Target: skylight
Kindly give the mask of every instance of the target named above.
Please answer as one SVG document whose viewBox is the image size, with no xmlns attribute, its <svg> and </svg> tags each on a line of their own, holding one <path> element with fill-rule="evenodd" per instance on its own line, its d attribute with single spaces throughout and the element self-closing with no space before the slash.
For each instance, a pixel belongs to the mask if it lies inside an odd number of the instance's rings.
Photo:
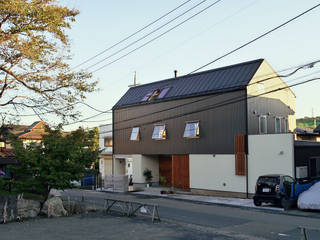
<svg viewBox="0 0 320 240">
<path fill-rule="evenodd" d="M 151 101 L 155 99 L 161 99 L 165 97 L 168 92 L 170 88 L 168 86 L 167 88 L 152 90 L 154 91 L 149 92 L 143 97 L 141 101 Z"/>
</svg>

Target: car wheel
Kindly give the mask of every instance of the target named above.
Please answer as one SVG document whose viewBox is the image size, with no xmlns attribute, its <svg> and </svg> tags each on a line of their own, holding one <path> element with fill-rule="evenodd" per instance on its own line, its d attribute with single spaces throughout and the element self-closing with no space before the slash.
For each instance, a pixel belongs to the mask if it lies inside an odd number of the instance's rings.
<svg viewBox="0 0 320 240">
<path fill-rule="evenodd" d="M 260 203 L 262 202 L 255 199 L 254 200 L 254 205 L 257 206 L 261 206 L 262 203 Z"/>
</svg>

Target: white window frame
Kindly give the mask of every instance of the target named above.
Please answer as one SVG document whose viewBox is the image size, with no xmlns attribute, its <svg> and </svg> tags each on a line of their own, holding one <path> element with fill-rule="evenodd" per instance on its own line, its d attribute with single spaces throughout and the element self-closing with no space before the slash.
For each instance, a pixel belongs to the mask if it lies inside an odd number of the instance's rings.
<svg viewBox="0 0 320 240">
<path fill-rule="evenodd" d="M 157 124 L 155 125 L 154 126 L 154 131 L 153 129 L 152 139 L 155 140 L 166 140 L 167 136 L 166 129 L 166 125 L 164 124 Z M 159 132 L 158 130 L 159 128 Z"/>
<path fill-rule="evenodd" d="M 281 117 L 275 117 L 275 133 L 281 133 L 281 126 L 282 128 L 281 123 Z M 279 125 L 280 123 L 279 127 L 279 131 L 276 130 L 278 130 L 277 127 L 277 120 L 279 120 Z"/>
<path fill-rule="evenodd" d="M 186 122 L 185 127 L 184 133 L 183 137 L 186 138 L 199 138 L 200 136 L 200 125 L 198 120 L 196 121 L 190 121 Z M 192 125 L 190 124 L 194 124 L 195 126 L 194 130 L 192 135 L 186 135 L 188 126 Z M 190 133 L 190 130 L 189 131 Z"/>
<path fill-rule="evenodd" d="M 130 141 L 140 141 L 140 128 L 138 127 L 133 127 L 131 133 L 130 137 Z"/>
<path fill-rule="evenodd" d="M 289 131 L 289 123 L 288 118 L 285 118 L 284 123 L 285 127 L 284 125 L 285 129 L 285 133 L 288 133 Z"/>
<path fill-rule="evenodd" d="M 267 132 L 267 116 L 265 115 L 260 115 L 259 118 L 259 134 L 267 134 L 268 130 Z M 266 131 L 262 132 L 261 127 L 261 122 L 262 120 L 265 121 L 265 130 Z"/>
</svg>

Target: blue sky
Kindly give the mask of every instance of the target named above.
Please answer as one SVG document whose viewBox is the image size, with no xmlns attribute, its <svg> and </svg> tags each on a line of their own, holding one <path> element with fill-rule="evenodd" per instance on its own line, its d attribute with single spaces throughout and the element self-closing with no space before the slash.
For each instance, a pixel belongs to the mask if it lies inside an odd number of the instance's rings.
<svg viewBox="0 0 320 240">
<path fill-rule="evenodd" d="M 173 77 L 173 70 L 177 69 L 179 75 L 186 74 L 280 24 L 317 4 L 319 1 L 284 0 L 280 1 L 274 0 L 265 1 L 261 0 L 223 0 L 216 5 L 157 40 L 128 56 L 94 73 L 94 78 L 99 80 L 99 91 L 88 95 L 87 103 L 101 110 L 109 110 L 127 90 L 129 85 L 133 83 L 134 70 L 137 72 L 137 81 L 142 84 Z M 127 36 L 184 2 L 186 0 L 141 0 L 131 1 L 120 0 L 116 1 L 96 0 L 87 1 L 71 0 L 59 1 L 70 7 L 80 10 L 80 14 L 72 25 L 72 29 L 67 32 L 71 41 L 71 48 L 73 59 L 70 65 L 75 66 L 112 45 Z M 205 70 L 264 57 L 276 71 L 320 59 L 319 39 L 320 7 L 281 29 L 229 56 L 203 69 Z M 312 108 L 315 116 L 320 115 L 319 93 L 320 81 L 292 88 L 296 96 L 297 117 L 311 116 Z M 193 0 L 180 9 L 138 35 L 104 54 L 91 62 L 83 65 L 84 68 L 109 55 L 166 22 L 201 1 Z M 215 1 L 208 0 L 200 6 L 140 43 L 133 46 L 122 53 L 89 70 L 92 71 L 140 45 L 180 22 Z M 102 122 L 88 122 L 67 126 L 66 130 L 77 128 L 78 126 L 91 127 L 110 122 L 111 114 L 105 114 L 89 120 Z M 320 63 L 313 68 L 303 70 L 289 79 L 283 79 L 288 82 L 300 75 L 316 72 L 320 70 Z M 98 113 L 84 106 L 79 106 L 78 110 L 82 112 L 84 119 Z"/>
</svg>

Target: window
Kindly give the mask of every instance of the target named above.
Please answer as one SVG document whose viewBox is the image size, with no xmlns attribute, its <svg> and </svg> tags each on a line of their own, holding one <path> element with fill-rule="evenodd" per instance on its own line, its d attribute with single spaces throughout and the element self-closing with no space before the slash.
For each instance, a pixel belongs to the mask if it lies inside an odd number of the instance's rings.
<svg viewBox="0 0 320 240">
<path fill-rule="evenodd" d="M 135 127 L 133 128 L 132 129 L 132 130 L 130 138 L 131 141 L 139 141 L 140 139 L 140 129 L 139 127 Z"/>
<path fill-rule="evenodd" d="M 165 88 L 161 89 L 157 89 L 147 93 L 141 100 L 142 101 L 151 101 L 155 99 L 162 99 L 166 95 L 170 88 Z"/>
<path fill-rule="evenodd" d="M 288 125 L 289 127 L 288 123 L 288 119 L 286 117 L 285 122 L 285 131 L 286 133 L 290 131 L 289 130 Z"/>
<path fill-rule="evenodd" d="M 164 88 L 164 90 L 163 88 L 157 98 L 160 99 L 164 97 L 167 93 L 169 90 L 169 88 Z"/>
<path fill-rule="evenodd" d="M 259 133 L 262 134 L 266 134 L 267 132 L 267 116 L 260 116 L 259 119 Z"/>
<path fill-rule="evenodd" d="M 276 117 L 275 120 L 275 133 L 281 133 L 281 118 L 280 117 Z"/>
<path fill-rule="evenodd" d="M 192 122 L 187 122 L 185 127 L 184 136 L 186 138 L 194 138 L 199 137 L 199 121 L 196 121 Z"/>
<path fill-rule="evenodd" d="M 155 125 L 152 137 L 152 139 L 158 140 L 162 140 L 166 139 L 166 132 L 165 125 Z"/>
<path fill-rule="evenodd" d="M 4 148 L 5 146 L 5 142 L 0 142 L 0 148 Z"/>
<path fill-rule="evenodd" d="M 320 157 L 313 157 L 315 158 L 310 158 L 309 161 L 309 177 L 313 178 L 320 177 Z"/>
<path fill-rule="evenodd" d="M 109 138 L 104 138 L 104 146 L 107 147 L 112 147 L 112 138 L 108 137 Z"/>
</svg>

